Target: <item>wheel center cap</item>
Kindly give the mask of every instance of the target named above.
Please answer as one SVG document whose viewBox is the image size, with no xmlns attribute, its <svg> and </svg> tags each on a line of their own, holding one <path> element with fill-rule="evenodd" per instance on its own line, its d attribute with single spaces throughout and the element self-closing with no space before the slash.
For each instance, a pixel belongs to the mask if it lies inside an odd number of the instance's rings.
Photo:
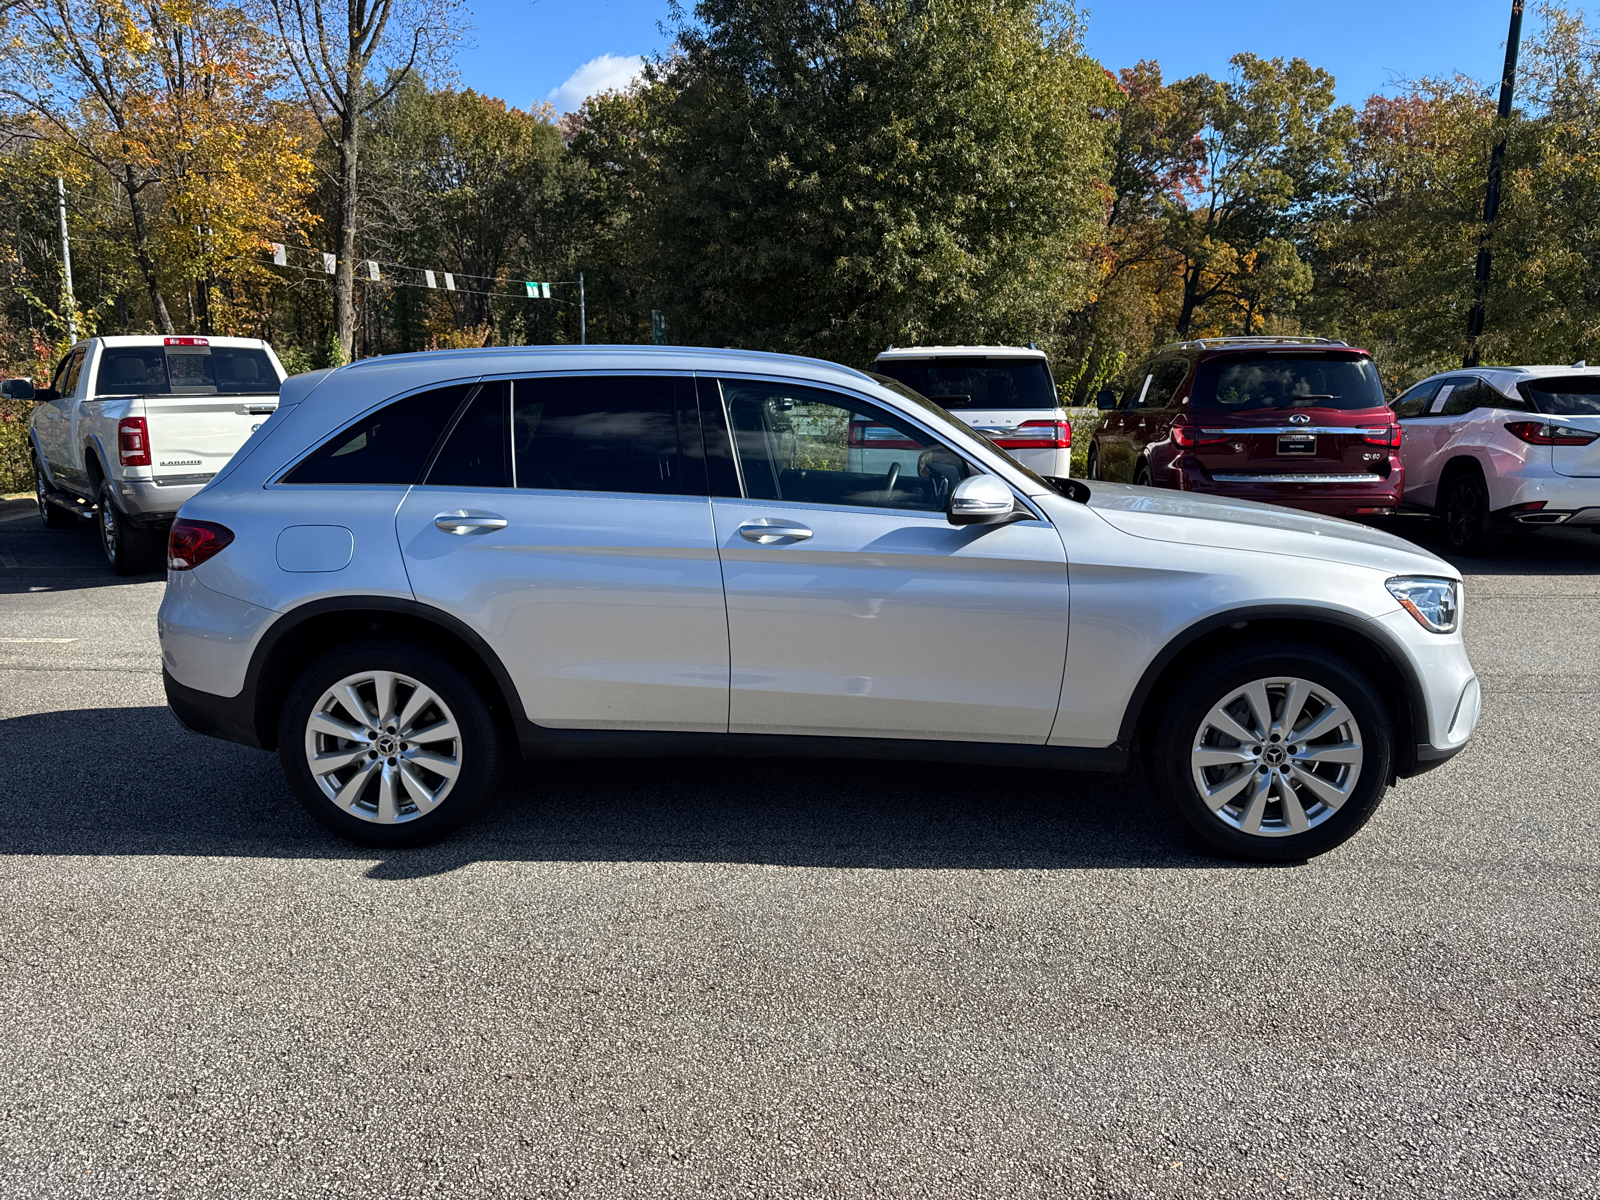
<svg viewBox="0 0 1600 1200">
<path fill-rule="evenodd" d="M 1275 766 L 1280 765 L 1286 760 L 1287 756 L 1285 749 L 1279 745 L 1273 745 L 1263 749 L 1263 761 L 1269 765 Z"/>
<path fill-rule="evenodd" d="M 386 733 L 381 733 L 376 741 L 376 749 L 381 757 L 392 757 L 398 753 L 399 741 L 396 736 Z"/>
</svg>

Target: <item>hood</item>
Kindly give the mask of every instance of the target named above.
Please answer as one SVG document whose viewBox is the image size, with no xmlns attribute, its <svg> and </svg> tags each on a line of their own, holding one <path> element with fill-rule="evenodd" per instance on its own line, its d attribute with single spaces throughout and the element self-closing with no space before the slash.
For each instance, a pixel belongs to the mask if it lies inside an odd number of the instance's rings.
<svg viewBox="0 0 1600 1200">
<path fill-rule="evenodd" d="M 1443 559 L 1401 538 L 1350 521 L 1244 500 L 1091 481 L 1088 506 L 1111 525 L 1129 535 L 1152 540 L 1333 561 L 1398 574 L 1425 574 L 1459 580 L 1459 571 Z"/>
</svg>

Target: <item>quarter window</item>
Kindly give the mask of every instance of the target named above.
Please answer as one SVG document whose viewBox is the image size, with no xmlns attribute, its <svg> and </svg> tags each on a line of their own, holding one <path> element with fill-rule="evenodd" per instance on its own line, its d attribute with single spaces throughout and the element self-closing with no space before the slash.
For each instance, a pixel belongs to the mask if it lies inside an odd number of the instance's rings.
<svg viewBox="0 0 1600 1200">
<path fill-rule="evenodd" d="M 512 389 L 512 432 L 516 487 L 530 489 L 682 495 L 685 491 L 678 435 L 679 392 L 692 405 L 691 380 L 673 377 L 619 376 L 574 376 L 516 380 Z"/>
<path fill-rule="evenodd" d="M 461 384 L 420 392 L 392 402 L 337 433 L 283 477 L 286 484 L 383 484 L 410 485 L 416 483 L 440 436 L 469 394 L 475 393 L 478 384 Z"/>
<path fill-rule="evenodd" d="M 746 498 L 766 500 L 934 511 L 943 510 L 952 487 L 969 473 L 965 460 L 895 414 L 830 391 L 781 383 L 723 380 L 721 389 Z"/>
</svg>

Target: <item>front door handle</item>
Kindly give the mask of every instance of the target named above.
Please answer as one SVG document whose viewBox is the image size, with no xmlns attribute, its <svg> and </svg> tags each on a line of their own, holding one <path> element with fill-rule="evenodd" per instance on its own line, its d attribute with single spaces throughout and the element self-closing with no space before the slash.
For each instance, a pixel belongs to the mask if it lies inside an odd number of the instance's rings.
<svg viewBox="0 0 1600 1200">
<path fill-rule="evenodd" d="M 458 511 L 438 514 L 434 520 L 435 527 L 445 533 L 459 535 L 482 534 L 505 528 L 508 523 L 506 519 L 493 514 Z"/>
<path fill-rule="evenodd" d="M 741 524 L 738 529 L 739 534 L 747 540 L 762 545 L 769 545 L 807 540 L 813 536 L 813 531 L 808 527 L 792 522 L 768 518 L 758 518 Z"/>
</svg>

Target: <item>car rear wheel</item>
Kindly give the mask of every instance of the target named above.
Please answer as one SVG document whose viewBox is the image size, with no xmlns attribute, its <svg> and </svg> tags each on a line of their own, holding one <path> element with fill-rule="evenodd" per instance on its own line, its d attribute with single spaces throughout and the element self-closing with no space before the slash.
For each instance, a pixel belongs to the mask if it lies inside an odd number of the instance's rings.
<svg viewBox="0 0 1600 1200">
<path fill-rule="evenodd" d="M 1439 510 L 1445 524 L 1446 541 L 1454 552 L 1470 555 L 1481 553 L 1488 548 L 1488 495 L 1484 481 L 1475 469 L 1459 468 L 1449 474 L 1441 485 Z"/>
<path fill-rule="evenodd" d="M 1387 709 L 1369 680 L 1346 659 L 1311 644 L 1285 643 L 1225 653 L 1203 664 L 1183 679 L 1156 725 L 1148 765 L 1153 790 L 1189 830 L 1210 847 L 1231 857 L 1262 862 L 1299 861 L 1332 849 L 1353 835 L 1371 816 L 1386 789 L 1392 754 L 1392 732 Z"/>
<path fill-rule="evenodd" d="M 474 684 L 454 666 L 430 653 L 402 643 L 371 642 L 335 651 L 307 667 L 291 689 L 279 718 L 279 756 L 292 790 L 313 817 L 337 834 L 364 845 L 387 848 L 413 846 L 436 840 L 458 828 L 477 811 L 497 782 L 502 739 L 489 707 Z"/>
<path fill-rule="evenodd" d="M 30 458 L 35 480 L 36 498 L 42 523 L 47 529 L 56 530 L 68 528 L 77 523 L 77 518 L 71 513 L 48 501 L 48 487 L 43 469 L 35 457 L 30 454 Z"/>
<path fill-rule="evenodd" d="M 116 505 L 114 488 L 110 480 L 103 480 L 98 493 L 97 526 L 103 551 L 113 572 L 120 576 L 131 576 L 149 573 L 156 567 L 158 532 L 134 526 Z"/>
</svg>

